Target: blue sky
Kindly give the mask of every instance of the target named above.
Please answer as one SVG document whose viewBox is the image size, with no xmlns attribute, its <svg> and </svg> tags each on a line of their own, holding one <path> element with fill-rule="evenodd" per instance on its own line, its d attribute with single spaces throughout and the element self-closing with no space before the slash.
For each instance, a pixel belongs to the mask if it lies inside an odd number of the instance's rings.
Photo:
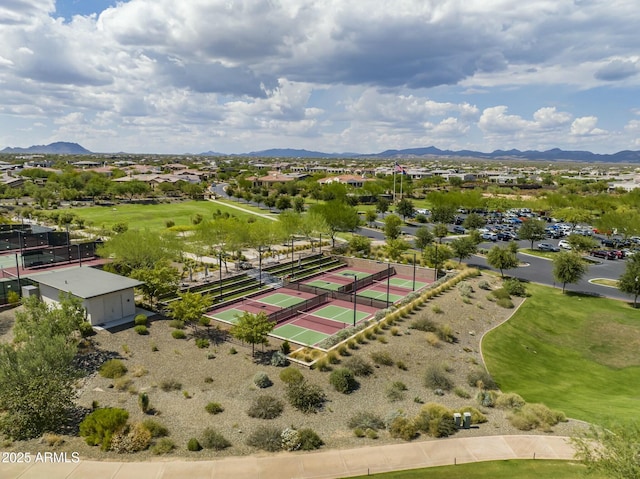
<svg viewBox="0 0 640 479">
<path fill-rule="evenodd" d="M 603 153 L 640 148 L 640 37 L 636 34 L 640 13 L 636 0 L 411 0 L 346 2 L 342 0 L 131 0 L 124 2 L 97 0 L 13 0 L 0 9 L 0 148 L 72 140 L 95 152 L 176 153 L 211 151 L 234 153 L 286 147 L 335 152 L 368 152 L 433 145 L 443 149 L 578 149 Z"/>
</svg>

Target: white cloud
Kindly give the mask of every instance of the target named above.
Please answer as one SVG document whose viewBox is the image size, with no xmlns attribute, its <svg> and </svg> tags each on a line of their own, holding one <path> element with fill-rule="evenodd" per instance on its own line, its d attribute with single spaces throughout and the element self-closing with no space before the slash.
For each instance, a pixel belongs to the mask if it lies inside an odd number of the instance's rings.
<svg viewBox="0 0 640 479">
<path fill-rule="evenodd" d="M 571 134 L 578 136 L 589 136 L 602 135 L 606 133 L 606 131 L 595 127 L 598 121 L 598 117 L 592 116 L 584 117 L 576 118 L 571 125 Z"/>
</svg>

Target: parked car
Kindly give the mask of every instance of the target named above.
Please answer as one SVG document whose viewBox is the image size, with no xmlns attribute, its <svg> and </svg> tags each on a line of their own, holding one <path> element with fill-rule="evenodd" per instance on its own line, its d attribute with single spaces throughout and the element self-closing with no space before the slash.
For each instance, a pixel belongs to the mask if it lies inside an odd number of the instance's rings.
<svg viewBox="0 0 640 479">
<path fill-rule="evenodd" d="M 563 249 L 570 250 L 572 249 L 570 244 L 569 241 L 565 240 L 560 240 L 558 244 L 558 247 Z"/>
<path fill-rule="evenodd" d="M 487 233 L 483 233 L 481 237 L 485 240 L 492 241 L 494 242 L 498 240 L 498 237 L 496 233 L 488 232 Z"/>
<path fill-rule="evenodd" d="M 595 250 L 591 251 L 591 256 L 592 256 L 609 260 L 613 260 L 617 259 L 617 255 L 612 251 L 602 250 Z"/>
<path fill-rule="evenodd" d="M 537 246 L 538 250 L 543 251 L 553 252 L 557 252 L 561 249 L 549 243 L 539 243 Z"/>
<path fill-rule="evenodd" d="M 457 225 L 453 227 L 452 231 L 456 234 L 465 234 L 466 232 L 465 228 L 461 226 Z"/>
</svg>

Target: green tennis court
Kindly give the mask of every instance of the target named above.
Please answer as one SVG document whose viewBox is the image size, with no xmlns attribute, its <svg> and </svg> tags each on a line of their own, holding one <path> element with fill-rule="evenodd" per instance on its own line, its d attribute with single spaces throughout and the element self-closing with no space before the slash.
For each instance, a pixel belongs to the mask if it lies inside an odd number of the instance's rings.
<svg viewBox="0 0 640 479">
<path fill-rule="evenodd" d="M 297 343 L 311 346 L 316 344 L 329 337 L 330 335 L 304 328 L 292 324 L 288 324 L 273 330 L 272 335 L 284 339 L 290 340 Z"/>
<path fill-rule="evenodd" d="M 387 295 L 386 291 L 381 291 L 373 289 L 364 290 L 358 291 L 358 296 L 361 296 L 374 299 L 383 301 L 387 301 Z M 390 302 L 394 303 L 401 300 L 405 296 L 389 293 L 388 297 Z"/>
<path fill-rule="evenodd" d="M 390 285 L 393 286 L 410 290 L 413 290 L 413 280 L 409 279 L 397 278 L 390 278 Z M 417 290 L 427 286 L 428 283 L 421 282 L 416 280 L 415 285 L 415 289 Z M 386 283 L 386 280 L 383 280 L 382 282 Z"/>
<path fill-rule="evenodd" d="M 232 308 L 227 310 L 214 312 L 214 313 L 208 315 L 218 320 L 220 320 L 234 324 L 237 322 L 238 318 L 237 316 L 244 316 L 245 311 L 240 310 Z"/>
<path fill-rule="evenodd" d="M 344 323 L 345 324 L 353 324 L 354 313 L 352 309 L 345 308 L 333 305 L 329 305 L 310 313 L 312 316 L 316 316 L 322 318 Z M 369 312 L 356 311 L 356 323 L 371 316 Z"/>
<path fill-rule="evenodd" d="M 335 283 L 329 281 L 319 280 L 315 280 L 304 284 L 328 290 L 334 291 L 338 290 L 341 286 L 345 286 L 343 284 Z"/>
<path fill-rule="evenodd" d="M 257 301 L 271 305 L 283 308 L 289 307 L 294 305 L 305 301 L 305 299 L 300 297 L 293 296 L 282 293 L 275 293 L 268 296 L 255 299 L 252 301 Z"/>
<path fill-rule="evenodd" d="M 353 278 L 354 274 L 358 279 L 361 279 L 372 275 L 372 273 L 358 271 L 352 270 L 343 270 L 336 273 L 335 274 L 349 278 Z"/>
</svg>

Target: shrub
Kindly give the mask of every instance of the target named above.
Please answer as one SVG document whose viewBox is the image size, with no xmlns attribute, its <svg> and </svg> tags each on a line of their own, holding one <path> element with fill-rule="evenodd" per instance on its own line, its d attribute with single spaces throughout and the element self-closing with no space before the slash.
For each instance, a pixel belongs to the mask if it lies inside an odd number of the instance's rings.
<svg viewBox="0 0 640 479">
<path fill-rule="evenodd" d="M 84 321 L 79 324 L 79 330 L 82 337 L 85 338 L 91 336 L 96 333 L 95 332 L 91 324 L 87 321 Z"/>
<path fill-rule="evenodd" d="M 205 326 L 206 327 L 210 325 L 211 321 L 211 320 L 209 317 L 205 316 L 201 316 L 198 322 L 201 326 Z"/>
<path fill-rule="evenodd" d="M 376 430 L 384 428 L 384 422 L 382 418 L 376 414 L 372 412 L 368 411 L 362 411 L 357 413 L 349 419 L 347 424 L 350 429 L 354 429 L 359 428 L 365 431 L 368 429 Z"/>
<path fill-rule="evenodd" d="M 298 431 L 298 439 L 300 443 L 300 449 L 304 451 L 314 450 L 320 448 L 324 443 L 318 434 L 313 430 L 309 428 L 303 428 Z"/>
<path fill-rule="evenodd" d="M 510 299 L 510 295 L 506 289 L 504 288 L 498 288 L 500 289 L 493 290 L 488 296 L 496 300 L 505 299 Z"/>
<path fill-rule="evenodd" d="M 183 330 L 177 329 L 173 331 L 172 332 L 172 337 L 175 339 L 184 339 L 186 338 L 186 334 Z"/>
<path fill-rule="evenodd" d="M 210 402 L 205 406 L 205 410 L 210 414 L 215 415 L 220 413 L 224 411 L 224 409 L 220 403 L 214 402 Z"/>
<path fill-rule="evenodd" d="M 375 364 L 389 366 L 393 366 L 394 362 L 390 355 L 387 351 L 380 351 L 371 353 L 371 357 Z"/>
<path fill-rule="evenodd" d="M 138 403 L 140 408 L 143 413 L 147 413 L 149 409 L 150 402 L 149 401 L 149 397 L 147 393 L 140 393 L 138 396 Z"/>
<path fill-rule="evenodd" d="M 185 326 L 184 322 L 180 320 L 175 319 L 169 321 L 169 325 L 171 328 L 180 329 L 180 330 L 185 328 Z"/>
<path fill-rule="evenodd" d="M 424 377 L 424 382 L 426 387 L 432 389 L 441 389 L 447 391 L 452 389 L 453 383 L 447 374 L 443 366 L 441 365 L 433 364 L 428 367 Z"/>
<path fill-rule="evenodd" d="M 415 438 L 418 432 L 418 430 L 414 422 L 404 417 L 398 417 L 389 425 L 389 433 L 391 437 L 395 438 L 399 438 L 404 440 L 409 441 Z"/>
<path fill-rule="evenodd" d="M 287 355 L 291 352 L 291 348 L 290 343 L 286 340 L 281 344 L 280 348 L 280 352 L 285 355 Z"/>
<path fill-rule="evenodd" d="M 355 376 L 363 377 L 368 376 L 373 373 L 373 366 L 368 362 L 362 358 L 358 356 L 354 356 L 349 358 L 344 361 L 344 367 L 352 371 Z"/>
<path fill-rule="evenodd" d="M 433 437 L 446 437 L 454 433 L 456 429 L 453 419 L 453 412 L 444 406 L 436 403 L 428 403 L 422 407 L 420 412 L 414 422 L 418 430 L 428 434 Z"/>
<path fill-rule="evenodd" d="M 289 364 L 289 360 L 287 358 L 285 354 L 280 351 L 276 351 L 272 354 L 271 358 L 270 363 L 272 366 L 279 367 L 285 367 Z"/>
<path fill-rule="evenodd" d="M 282 441 L 281 437 L 282 433 L 281 429 L 274 426 L 260 426 L 252 432 L 248 437 L 246 441 L 247 445 L 271 452 L 275 452 L 282 449 Z"/>
<path fill-rule="evenodd" d="M 163 437 L 168 435 L 169 433 L 168 429 L 160 423 L 151 419 L 144 420 L 142 424 L 151 434 L 153 438 Z"/>
<path fill-rule="evenodd" d="M 167 379 L 169 380 L 164 380 L 160 382 L 160 387 L 163 391 L 168 392 L 174 390 L 181 390 L 182 388 L 182 384 L 177 381 L 173 379 Z"/>
<path fill-rule="evenodd" d="M 455 411 L 463 415 L 467 412 L 471 414 L 471 424 L 479 424 L 487 422 L 487 417 L 474 407 L 470 406 L 466 406 L 461 408 Z"/>
<path fill-rule="evenodd" d="M 476 370 L 469 373 L 467 377 L 469 386 L 473 387 L 477 387 L 481 389 L 496 390 L 499 388 L 489 373 L 485 370 Z"/>
<path fill-rule="evenodd" d="M 469 399 L 471 396 L 467 391 L 460 387 L 455 387 L 454 390 L 454 394 L 459 397 L 465 399 Z"/>
<path fill-rule="evenodd" d="M 476 398 L 478 403 L 484 407 L 494 407 L 498 395 L 495 391 L 489 390 L 485 390 L 478 392 Z"/>
<path fill-rule="evenodd" d="M 262 372 L 258 372 L 254 375 L 253 380 L 254 384 L 258 387 L 262 389 L 262 388 L 266 388 L 272 385 L 273 384 L 272 382 L 266 373 Z"/>
<path fill-rule="evenodd" d="M 456 340 L 452 327 L 448 324 L 441 324 L 437 326 L 436 333 L 438 338 L 445 342 L 450 343 L 454 343 Z"/>
<path fill-rule="evenodd" d="M 435 323 L 425 316 L 421 316 L 421 317 L 414 319 L 409 326 L 409 329 L 416 329 L 419 331 L 435 331 L 436 327 Z"/>
<path fill-rule="evenodd" d="M 408 368 L 403 360 L 399 360 L 396 362 L 396 366 L 400 369 L 405 371 L 409 369 Z"/>
<path fill-rule="evenodd" d="M 318 370 L 319 371 L 324 372 L 331 371 L 332 369 L 326 356 L 314 362 L 313 368 Z"/>
<path fill-rule="evenodd" d="M 331 364 L 339 364 L 340 362 L 340 360 L 337 353 L 335 351 L 331 351 L 326 355 L 327 361 Z"/>
<path fill-rule="evenodd" d="M 306 413 L 315 412 L 322 407 L 326 399 L 325 392 L 317 385 L 309 383 L 305 380 L 288 384 L 287 393 L 287 397 L 291 405 L 295 408 Z"/>
<path fill-rule="evenodd" d="M 196 338 L 195 341 L 196 346 L 201 349 L 204 349 L 209 347 L 210 345 L 210 343 L 208 339 L 204 338 Z"/>
<path fill-rule="evenodd" d="M 503 281 L 503 287 L 509 295 L 521 297 L 525 297 L 527 294 L 526 288 L 524 283 L 515 278 L 511 278 Z"/>
<path fill-rule="evenodd" d="M 329 381 L 336 391 L 346 394 L 350 393 L 356 388 L 358 384 L 354 377 L 354 375 L 352 371 L 346 368 L 338 368 L 331 373 L 329 377 Z"/>
<path fill-rule="evenodd" d="M 20 302 L 20 295 L 18 292 L 14 291 L 9 291 L 7 294 L 7 303 L 11 305 L 14 305 Z"/>
<path fill-rule="evenodd" d="M 496 398 L 495 405 L 496 407 L 506 409 L 519 409 L 523 407 L 526 403 L 524 399 L 519 395 L 515 393 L 505 393 L 500 395 Z"/>
<path fill-rule="evenodd" d="M 525 404 L 522 408 L 511 413 L 508 418 L 513 426 L 520 430 L 527 431 L 535 429 L 539 429 L 547 432 L 551 431 L 551 427 L 562 421 L 567 421 L 564 413 L 552 410 L 543 404 Z"/>
<path fill-rule="evenodd" d="M 404 399 L 404 393 L 407 389 L 406 385 L 400 381 L 395 381 L 388 386 L 386 390 L 386 394 L 387 398 L 391 401 L 398 401 Z"/>
<path fill-rule="evenodd" d="M 231 443 L 221 434 L 213 428 L 207 428 L 202 432 L 202 437 L 200 443 L 202 447 L 219 451 L 231 446 Z"/>
<path fill-rule="evenodd" d="M 119 378 L 125 375 L 127 371 L 127 367 L 125 366 L 123 362 L 117 359 L 111 359 L 103 363 L 99 370 L 100 375 L 106 378 L 112 379 Z"/>
<path fill-rule="evenodd" d="M 151 448 L 151 452 L 155 455 L 160 455 L 167 454 L 172 451 L 175 447 L 175 443 L 171 439 L 167 438 L 162 438 Z"/>
<path fill-rule="evenodd" d="M 514 303 L 509 299 L 500 299 L 495 303 L 499 306 L 506 309 L 510 309 L 514 308 Z"/>
<path fill-rule="evenodd" d="M 273 419 L 280 416 L 284 408 L 283 403 L 275 397 L 268 395 L 263 395 L 255 398 L 246 413 L 251 417 L 262 419 Z"/>
<path fill-rule="evenodd" d="M 106 451 L 110 449 L 113 434 L 123 429 L 125 426 L 129 416 L 127 410 L 116 408 L 103 408 L 95 411 L 86 416 L 84 420 L 80 423 L 80 435 L 85 438 L 86 444 L 94 446 L 100 445 L 102 450 Z"/>
<path fill-rule="evenodd" d="M 400 332 L 398 328 L 396 327 L 391 327 L 390 332 L 392 336 L 399 336 L 400 334 Z"/>
<path fill-rule="evenodd" d="M 486 280 L 483 280 L 478 283 L 478 287 L 481 289 L 490 291 L 491 290 L 491 286 L 489 284 Z"/>
<path fill-rule="evenodd" d="M 428 344 L 433 347 L 438 347 L 440 344 L 440 340 L 437 334 L 433 332 L 427 332 L 425 335 L 425 339 L 427 343 Z"/>
<path fill-rule="evenodd" d="M 437 314 L 442 314 L 443 312 L 442 308 L 437 305 L 435 305 L 432 307 L 432 311 Z"/>
<path fill-rule="evenodd" d="M 113 384 L 116 390 L 123 391 L 129 390 L 130 391 L 136 391 L 133 387 L 133 381 L 130 379 L 126 377 L 123 377 L 116 379 Z"/>
<path fill-rule="evenodd" d="M 304 381 L 304 376 L 299 370 L 294 367 L 287 367 L 281 371 L 279 376 L 282 381 L 286 384 L 290 385 L 291 384 L 299 383 Z"/>
<path fill-rule="evenodd" d="M 469 298 L 471 297 L 473 292 L 474 292 L 472 286 L 467 283 L 463 282 L 458 285 L 458 290 L 460 294 L 463 298 Z"/>
<path fill-rule="evenodd" d="M 192 438 L 188 441 L 187 445 L 187 449 L 194 452 L 196 451 L 200 451 L 202 448 L 199 442 L 196 438 Z"/>
<path fill-rule="evenodd" d="M 112 439 L 110 449 L 118 453 L 133 453 L 148 449 L 152 436 L 149 430 L 144 427 L 141 423 L 137 423 L 130 427 L 114 433 Z"/>
<path fill-rule="evenodd" d="M 281 433 L 281 437 L 282 449 L 289 451 L 294 451 L 300 448 L 299 436 L 298 431 L 290 427 L 284 429 Z"/>
<path fill-rule="evenodd" d="M 138 325 L 134 327 L 134 330 L 137 334 L 142 335 L 147 335 L 150 333 L 145 325 Z"/>
<path fill-rule="evenodd" d="M 134 323 L 136 326 L 141 325 L 146 326 L 147 324 L 147 316 L 143 314 L 139 314 L 134 317 Z"/>
</svg>

